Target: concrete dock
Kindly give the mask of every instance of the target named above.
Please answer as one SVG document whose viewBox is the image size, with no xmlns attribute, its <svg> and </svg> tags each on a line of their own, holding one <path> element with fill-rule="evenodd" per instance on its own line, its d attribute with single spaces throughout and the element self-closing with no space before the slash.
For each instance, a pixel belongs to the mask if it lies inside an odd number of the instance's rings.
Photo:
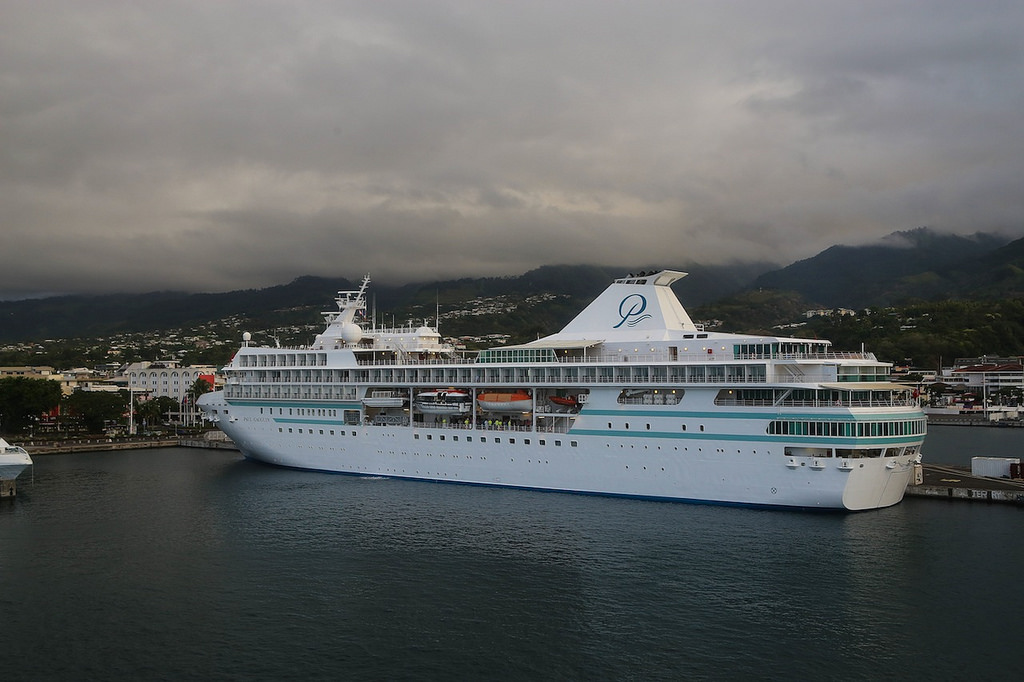
<svg viewBox="0 0 1024 682">
<path fill-rule="evenodd" d="M 167 438 L 157 438 L 136 437 L 123 439 L 119 438 L 101 439 L 74 439 L 55 441 L 31 441 L 19 443 L 32 455 L 64 454 L 82 452 L 94 452 L 139 449 L 170 447 L 179 447 L 179 439 L 171 437 Z"/>
<path fill-rule="evenodd" d="M 1002 479 L 974 476 L 968 469 L 943 465 L 924 463 L 923 468 L 923 483 L 919 485 L 909 485 L 906 491 L 907 497 L 925 497 L 935 499 L 978 501 L 1024 505 L 1024 480 L 1014 479 Z"/>
</svg>

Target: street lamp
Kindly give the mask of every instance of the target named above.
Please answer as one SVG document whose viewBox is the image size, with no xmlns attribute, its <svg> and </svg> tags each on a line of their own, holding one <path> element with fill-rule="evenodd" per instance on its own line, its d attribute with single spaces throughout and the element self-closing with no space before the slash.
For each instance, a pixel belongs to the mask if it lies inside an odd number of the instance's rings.
<svg viewBox="0 0 1024 682">
<path fill-rule="evenodd" d="M 130 395 L 129 404 L 129 422 L 128 435 L 130 436 L 135 435 L 134 412 L 134 391 L 133 387 L 129 385 L 129 397 Z"/>
</svg>

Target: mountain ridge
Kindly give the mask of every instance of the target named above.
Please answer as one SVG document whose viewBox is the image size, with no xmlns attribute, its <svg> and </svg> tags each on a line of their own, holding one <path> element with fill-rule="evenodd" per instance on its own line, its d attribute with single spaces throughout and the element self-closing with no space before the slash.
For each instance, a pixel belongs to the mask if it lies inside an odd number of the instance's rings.
<svg viewBox="0 0 1024 682">
<path fill-rule="evenodd" d="M 707 266 L 699 264 L 667 266 L 690 274 L 672 286 L 685 306 L 712 315 L 746 292 L 747 310 L 770 299 L 755 292 L 778 291 L 785 303 L 759 316 L 757 327 L 772 323 L 771 315 L 790 314 L 799 308 L 859 308 L 907 302 L 958 298 L 977 299 L 1024 296 L 1024 240 L 983 233 L 968 235 L 941 234 L 925 227 L 891 234 L 879 243 L 862 246 L 837 245 L 782 268 L 766 262 L 744 262 Z M 358 288 L 357 280 L 306 275 L 273 287 L 218 293 L 153 292 L 149 293 L 64 296 L 0 302 L 0 341 L 13 342 L 60 338 L 102 337 L 118 333 L 188 327 L 240 316 L 254 329 L 319 323 L 319 311 L 332 309 L 333 292 Z M 502 326 L 526 325 L 531 333 L 548 333 L 577 312 L 615 278 L 637 270 L 662 269 L 658 264 L 627 268 L 592 265 L 547 265 L 518 276 L 458 279 L 371 288 L 371 304 L 382 312 L 430 318 L 439 310 L 456 308 L 473 300 L 505 296 L 520 300 L 539 294 L 553 294 L 553 298 L 518 314 L 459 321 L 449 333 L 471 329 L 474 323 L 498 323 Z M 742 314 L 744 305 L 733 305 L 733 311 Z"/>
</svg>

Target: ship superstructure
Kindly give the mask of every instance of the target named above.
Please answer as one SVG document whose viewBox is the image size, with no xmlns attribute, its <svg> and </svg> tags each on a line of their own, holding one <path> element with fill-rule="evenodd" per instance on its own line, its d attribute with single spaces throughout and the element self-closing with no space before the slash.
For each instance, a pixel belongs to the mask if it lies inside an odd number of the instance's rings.
<svg viewBox="0 0 1024 682">
<path fill-rule="evenodd" d="M 473 353 L 458 352 L 430 325 L 380 328 L 365 319 L 367 276 L 358 290 L 338 293 L 337 309 L 325 314 L 326 329 L 306 348 L 253 347 L 248 337 L 227 367 L 225 389 L 202 397 L 200 406 L 249 458 L 281 466 L 344 473 L 726 504 L 860 510 L 899 503 L 919 459 L 927 425 L 913 389 L 888 382 L 890 366 L 866 352 L 835 352 L 826 340 L 709 332 L 693 322 L 670 287 L 686 273 L 665 270 L 619 277 L 560 332 L 526 344 L 496 347 Z"/>
</svg>

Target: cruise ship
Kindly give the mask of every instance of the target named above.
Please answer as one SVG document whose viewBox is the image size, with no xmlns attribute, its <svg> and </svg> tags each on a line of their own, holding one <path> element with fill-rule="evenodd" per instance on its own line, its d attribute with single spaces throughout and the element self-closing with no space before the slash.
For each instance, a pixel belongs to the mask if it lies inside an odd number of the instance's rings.
<svg viewBox="0 0 1024 682">
<path fill-rule="evenodd" d="M 687 273 L 664 269 L 619 277 L 558 333 L 526 343 L 466 353 L 444 342 L 435 325 L 382 328 L 366 316 L 367 275 L 358 290 L 338 292 L 335 309 L 324 313 L 326 328 L 305 348 L 255 347 L 249 333 L 224 371 L 224 388 L 201 397 L 199 407 L 250 459 L 284 467 L 361 475 L 716 504 L 809 509 L 866 510 L 898 504 L 920 461 L 927 425 L 915 390 L 889 381 L 890 366 L 868 352 L 836 352 L 826 340 L 712 332 L 693 322 L 670 286 Z"/>
</svg>

